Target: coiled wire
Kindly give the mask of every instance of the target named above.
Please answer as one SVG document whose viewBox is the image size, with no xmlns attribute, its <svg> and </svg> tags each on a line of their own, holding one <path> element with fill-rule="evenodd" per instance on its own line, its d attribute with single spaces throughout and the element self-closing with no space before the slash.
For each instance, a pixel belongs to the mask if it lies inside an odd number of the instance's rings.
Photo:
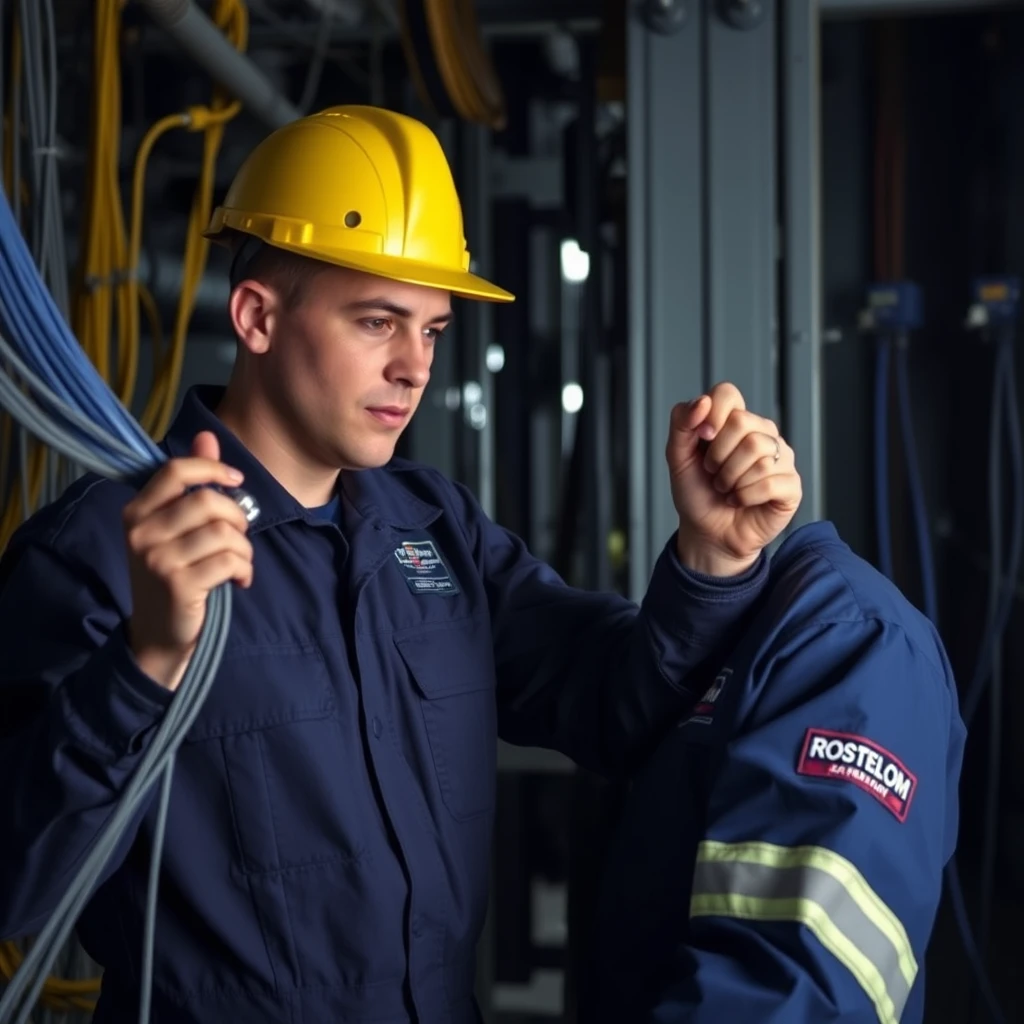
<svg viewBox="0 0 1024 1024">
<path fill-rule="evenodd" d="M 85 355 L 43 281 L 19 227 L 7 195 L 0 206 L 0 402 L 26 431 L 75 463 L 105 477 L 141 486 L 166 460 L 166 455 L 129 414 Z M 124 834 L 147 805 L 157 781 L 161 782 L 147 895 L 139 1015 L 142 1024 L 148 1023 L 151 1005 L 155 918 L 162 850 L 176 751 L 198 714 L 215 679 L 230 626 L 232 596 L 229 583 L 210 592 L 205 620 L 190 665 L 137 769 L 68 888 L 0 998 L 0 1024 L 25 1024 L 52 968 Z"/>
</svg>

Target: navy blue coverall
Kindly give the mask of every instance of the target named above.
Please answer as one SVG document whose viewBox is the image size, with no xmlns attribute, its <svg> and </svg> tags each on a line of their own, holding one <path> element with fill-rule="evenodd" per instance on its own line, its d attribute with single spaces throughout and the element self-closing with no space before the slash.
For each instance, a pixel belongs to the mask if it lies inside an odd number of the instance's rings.
<svg viewBox="0 0 1024 1024">
<path fill-rule="evenodd" d="M 924 958 L 941 898 L 943 869 L 955 850 L 959 809 L 958 789 L 966 733 L 947 656 L 933 626 L 891 583 L 841 542 L 830 522 L 797 529 L 772 558 L 769 582 L 754 608 L 745 635 L 723 659 L 700 702 L 669 732 L 631 787 L 609 859 L 598 911 L 592 970 L 582 986 L 583 1024 L 803 1024 L 921 1024 L 924 1002 Z"/>
<path fill-rule="evenodd" d="M 230 638 L 218 680 L 178 756 L 168 822 L 156 934 L 153 1024 L 342 1024 L 348 1022 L 459 1024 L 474 1021 L 475 947 L 487 906 L 498 734 L 513 743 L 551 747 L 602 774 L 626 771 L 694 698 L 687 684 L 735 640 L 736 627 L 768 577 L 764 558 L 741 580 L 714 581 L 684 572 L 670 542 L 655 568 L 641 609 L 619 597 L 570 589 L 508 532 L 487 519 L 469 492 L 431 469 L 395 460 L 386 468 L 344 475 L 336 501 L 321 510 L 301 508 L 213 417 L 217 388 L 190 391 L 166 443 L 170 455 L 185 455 L 198 430 L 217 432 L 224 461 L 240 468 L 263 513 L 252 528 L 255 585 L 236 592 Z M 124 485 L 86 477 L 21 529 L 0 562 L 0 816 L 0 936 L 22 936 L 38 931 L 64 891 L 83 852 L 112 810 L 171 697 L 137 669 L 125 640 L 130 595 L 120 511 L 132 495 Z M 156 799 L 79 921 L 82 944 L 106 970 L 96 1021 L 131 1021 L 136 1011 L 146 882 Z"/>
</svg>

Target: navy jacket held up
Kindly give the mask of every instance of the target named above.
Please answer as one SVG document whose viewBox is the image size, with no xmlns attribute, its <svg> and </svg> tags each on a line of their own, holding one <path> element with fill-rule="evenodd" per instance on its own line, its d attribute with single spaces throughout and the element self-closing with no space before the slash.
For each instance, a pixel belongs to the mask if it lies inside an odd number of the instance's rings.
<svg viewBox="0 0 1024 1024">
<path fill-rule="evenodd" d="M 172 455 L 186 454 L 196 431 L 210 428 L 220 436 L 223 460 L 240 468 L 263 513 L 253 528 L 255 585 L 235 595 L 231 633 L 219 678 L 178 756 L 163 860 L 157 933 L 153 1024 L 342 1024 L 348 1022 L 459 1024 L 474 1021 L 475 944 L 486 911 L 498 733 L 511 742 L 555 748 L 593 770 L 613 774 L 628 767 L 693 698 L 687 682 L 720 652 L 767 577 L 763 561 L 743 580 L 724 584 L 684 573 L 669 546 L 659 560 L 641 609 L 619 597 L 571 590 L 513 536 L 487 519 L 469 492 L 430 469 L 397 460 L 384 469 L 344 475 L 335 509 L 301 508 L 215 419 L 213 389 L 190 392 L 165 446 Z M 0 563 L 0 813 L 0 936 L 28 935 L 39 929 L 65 889 L 83 852 L 109 815 L 172 697 L 138 671 L 125 641 L 124 624 L 131 607 L 120 513 L 131 492 L 121 485 L 86 477 L 20 529 Z M 106 971 L 97 1022 L 134 1020 L 154 804 L 120 851 L 80 922 L 80 939 Z"/>
<path fill-rule="evenodd" d="M 700 702 L 667 736 L 634 782 L 609 861 L 599 911 L 593 971 L 582 987 L 587 1003 L 586 1024 L 716 1024 L 738 1020 L 772 1024 L 921 1024 L 924 1006 L 924 958 L 941 898 L 943 870 L 954 851 L 958 828 L 958 790 L 965 738 L 955 684 L 943 646 L 933 626 L 893 585 L 840 541 L 831 523 L 815 523 L 793 533 L 772 560 L 770 577 L 745 634 L 724 659 Z"/>
</svg>

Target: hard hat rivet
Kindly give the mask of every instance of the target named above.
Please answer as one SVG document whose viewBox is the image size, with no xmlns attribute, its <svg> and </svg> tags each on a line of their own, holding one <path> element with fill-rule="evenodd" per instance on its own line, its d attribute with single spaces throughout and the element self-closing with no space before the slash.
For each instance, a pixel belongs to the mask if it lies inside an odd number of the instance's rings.
<svg viewBox="0 0 1024 1024">
<path fill-rule="evenodd" d="M 361 222 L 361 215 L 356 211 L 350 211 L 345 215 L 344 220 L 345 226 L 352 228 L 357 227 Z"/>
</svg>

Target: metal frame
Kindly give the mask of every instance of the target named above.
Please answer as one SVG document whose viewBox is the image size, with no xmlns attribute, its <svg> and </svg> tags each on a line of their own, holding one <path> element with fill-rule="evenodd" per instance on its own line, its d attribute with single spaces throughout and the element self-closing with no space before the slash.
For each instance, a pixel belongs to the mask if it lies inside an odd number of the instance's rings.
<svg viewBox="0 0 1024 1024">
<path fill-rule="evenodd" d="M 753 410 L 775 416 L 795 450 L 806 494 L 793 528 L 825 515 L 823 463 L 820 102 L 819 43 L 823 18 L 949 13 L 1022 5 L 1020 0 L 633 0 L 627 28 L 631 421 L 630 594 L 642 598 L 653 563 L 676 524 L 662 455 L 670 405 L 724 378 L 736 382 Z"/>
<path fill-rule="evenodd" d="M 741 0 L 731 4 L 716 4 L 708 10 L 705 20 L 707 94 L 705 98 L 706 178 L 704 243 L 707 255 L 707 386 L 726 379 L 740 387 L 749 408 L 766 416 L 779 417 L 775 364 L 777 360 L 777 286 L 775 270 L 777 253 L 776 78 L 776 0 L 758 0 L 760 16 L 747 27 L 728 19 L 726 12 L 733 8 L 739 16 L 746 4 Z"/>
<path fill-rule="evenodd" d="M 685 394 L 699 392 L 706 379 L 703 341 L 705 326 L 702 194 L 704 189 L 703 148 L 703 63 L 700 21 L 690 13 L 679 32 L 664 36 L 649 29 L 638 6 L 633 6 L 627 27 L 627 123 L 629 158 L 628 189 L 629 218 L 628 241 L 631 424 L 630 463 L 630 595 L 642 598 L 658 551 L 677 525 L 663 456 L 669 408 Z"/>
<path fill-rule="evenodd" d="M 464 341 L 463 381 L 478 385 L 480 389 L 479 405 L 483 407 L 486 418 L 483 426 L 475 426 L 471 420 L 471 407 L 463 407 L 465 437 L 473 469 L 473 479 L 468 481 L 485 513 L 493 517 L 495 513 L 495 479 L 494 380 L 486 365 L 486 351 L 494 338 L 492 303 L 485 302 L 465 303 L 461 315 L 468 321 Z M 486 277 L 492 276 L 493 260 L 491 178 L 491 133 L 483 125 L 460 124 L 462 184 L 467 235 L 473 239 L 472 269 Z"/>
<path fill-rule="evenodd" d="M 670 408 L 677 402 L 696 395 L 716 381 L 729 378 L 743 390 L 749 407 L 770 416 L 778 415 L 777 349 L 776 0 L 667 2 L 679 17 L 653 19 L 646 4 L 632 6 L 627 31 L 629 186 L 630 359 L 631 415 L 630 595 L 639 600 L 644 594 L 654 560 L 677 526 L 663 454 Z"/>
<path fill-rule="evenodd" d="M 795 451 L 804 486 L 804 500 L 792 526 L 820 519 L 824 513 L 823 419 L 821 354 L 822 340 L 820 91 L 820 37 L 819 0 L 782 0 L 781 49 L 783 132 L 782 164 L 783 246 L 782 279 L 783 329 L 783 431 Z"/>
</svg>

